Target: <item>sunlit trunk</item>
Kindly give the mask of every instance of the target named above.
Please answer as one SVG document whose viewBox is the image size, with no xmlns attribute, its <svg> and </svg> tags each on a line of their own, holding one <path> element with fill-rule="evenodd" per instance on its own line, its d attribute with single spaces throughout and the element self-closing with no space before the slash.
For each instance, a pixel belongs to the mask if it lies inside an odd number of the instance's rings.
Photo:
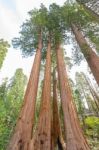
<svg viewBox="0 0 99 150">
<path fill-rule="evenodd" d="M 8 147 L 7 149 L 10 150 L 28 150 L 28 148 L 29 140 L 31 139 L 33 126 L 34 122 L 34 118 L 35 106 L 36 99 L 38 86 L 39 76 L 40 71 L 41 57 L 42 44 L 42 40 L 41 33 L 39 35 L 38 49 L 37 47 L 36 54 L 34 60 L 33 66 L 31 72 L 29 80 L 25 94 L 24 99 L 23 105 L 21 110 L 19 118 L 17 122 L 15 130 Z"/>
<path fill-rule="evenodd" d="M 62 102 L 62 106 L 64 117 L 65 132 L 66 140 L 66 146 L 67 150 L 88 150 L 90 149 L 88 145 L 84 136 L 83 137 L 83 133 L 80 127 L 79 121 L 77 117 L 77 113 L 75 107 L 73 103 L 73 100 L 71 90 L 69 86 L 69 84 L 67 74 L 66 72 L 64 60 L 61 47 L 60 46 L 59 44 L 56 49 L 57 58 L 58 72 L 59 81 L 60 87 L 60 93 Z"/>
<path fill-rule="evenodd" d="M 99 86 L 99 56 L 96 55 L 96 54 L 88 44 L 86 40 L 81 32 L 76 26 L 77 25 L 72 24 L 71 26 L 76 39 L 81 49 L 81 51 L 83 54 L 92 72 Z"/>
<path fill-rule="evenodd" d="M 42 98 L 40 114 L 37 128 L 32 139 L 30 143 L 29 149 L 27 150 L 50 150 L 51 148 L 51 42 L 49 39 L 47 51 L 46 62 L 45 72 L 43 88 L 42 93 Z"/>
</svg>

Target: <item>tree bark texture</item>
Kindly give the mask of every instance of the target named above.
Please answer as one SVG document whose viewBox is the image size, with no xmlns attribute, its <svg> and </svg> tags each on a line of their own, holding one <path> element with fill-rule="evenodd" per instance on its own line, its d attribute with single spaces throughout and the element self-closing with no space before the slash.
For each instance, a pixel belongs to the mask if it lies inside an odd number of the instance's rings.
<svg viewBox="0 0 99 150">
<path fill-rule="evenodd" d="M 66 72 L 65 65 L 63 57 L 62 50 L 60 46 L 60 44 L 59 44 L 56 49 L 57 58 L 58 72 L 59 81 L 60 87 L 60 93 L 62 102 L 62 106 L 64 117 L 65 132 L 66 140 L 66 146 L 67 150 L 90 150 L 90 149 L 84 136 L 83 137 L 83 133 L 80 127 L 80 124 L 78 119 L 77 114 L 75 107 L 73 103 L 72 95 L 68 80 L 67 74 Z"/>
<path fill-rule="evenodd" d="M 38 126 L 31 141 L 29 146 L 29 150 L 50 150 L 51 148 L 51 103 L 50 105 L 51 99 L 51 41 L 49 40 L 48 44 L 46 60 L 45 74 L 44 78 L 44 82 L 42 94 L 42 100 L 40 114 L 38 124 Z"/>
<path fill-rule="evenodd" d="M 79 45 L 81 49 L 81 51 L 83 54 L 92 72 L 96 80 L 98 85 L 99 85 L 99 56 L 96 55 L 96 54 L 88 44 L 82 33 L 76 26 L 77 25 L 72 24 L 72 26 L 71 24 L 72 30 Z"/>
<path fill-rule="evenodd" d="M 66 144 L 63 139 L 62 134 L 60 122 L 58 108 L 58 103 L 57 88 L 57 81 L 56 76 L 56 72 L 54 69 L 53 74 L 53 115 L 52 120 L 53 118 L 52 125 L 52 146 L 51 150 L 54 150 L 57 144 L 60 145 L 61 149 L 62 150 L 66 150 Z"/>
<path fill-rule="evenodd" d="M 28 145 L 32 135 L 32 131 L 34 122 L 34 118 L 35 106 L 37 93 L 39 77 L 40 70 L 41 58 L 42 43 L 42 39 L 41 34 L 40 32 L 39 36 L 38 49 L 37 47 L 36 54 L 34 60 L 33 66 L 31 72 L 29 80 L 25 94 L 24 99 L 23 105 L 21 110 L 19 118 L 17 122 L 15 130 L 8 147 L 7 150 L 28 150 Z"/>
</svg>

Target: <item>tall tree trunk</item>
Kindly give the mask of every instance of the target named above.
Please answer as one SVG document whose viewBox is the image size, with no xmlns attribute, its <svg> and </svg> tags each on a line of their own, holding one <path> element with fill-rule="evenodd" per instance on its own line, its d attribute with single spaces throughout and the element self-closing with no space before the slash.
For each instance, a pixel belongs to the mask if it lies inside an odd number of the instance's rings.
<svg viewBox="0 0 99 150">
<path fill-rule="evenodd" d="M 89 88 L 89 90 L 94 100 L 95 104 L 97 108 L 96 112 L 97 112 L 98 115 L 99 105 L 99 97 L 94 89 L 90 83 L 85 75 L 84 76 L 84 77 Z"/>
<path fill-rule="evenodd" d="M 60 47 L 60 45 L 58 45 L 56 49 L 57 59 L 58 70 L 58 74 L 60 86 L 60 91 L 62 103 L 62 106 L 64 117 L 65 130 L 66 142 L 67 143 L 66 146 L 67 150 L 88 150 L 90 149 L 85 139 L 85 137 L 84 137 L 81 129 L 80 126 L 77 116 L 77 111 L 76 113 L 75 106 L 73 104 L 72 94 L 70 89 L 67 75 L 65 68 L 65 64 L 63 59 L 62 50 Z"/>
<path fill-rule="evenodd" d="M 87 7 L 85 3 L 80 1 L 81 0 L 75 0 L 82 6 L 83 6 L 86 11 L 91 15 L 98 21 L 99 21 L 99 14 L 98 14 L 93 10 L 89 7 L 88 6 Z M 97 7 L 98 7 L 98 6 L 97 5 Z"/>
<path fill-rule="evenodd" d="M 51 122 L 53 122 L 52 126 L 53 124 L 52 129 L 52 146 L 51 150 L 54 150 L 57 144 L 58 144 L 58 147 L 61 147 L 61 150 L 66 150 L 66 144 L 63 139 L 62 134 L 60 122 L 58 108 L 58 104 L 57 99 L 58 101 L 57 90 L 57 82 L 56 75 L 56 71 L 55 70 L 57 69 L 54 69 L 53 72 L 53 118 L 52 116 L 53 121 Z"/>
<path fill-rule="evenodd" d="M 82 93 L 84 94 L 84 98 L 85 98 L 88 106 L 89 112 L 95 115 L 97 115 L 97 111 L 94 106 L 92 100 L 93 99 L 89 96 L 88 97 L 88 93 L 87 95 L 86 91 L 82 83 L 81 84 Z M 90 95 L 92 93 L 89 94 Z M 87 85 L 88 85 L 88 84 L 87 83 Z"/>
<path fill-rule="evenodd" d="M 88 44 L 86 40 L 81 32 L 76 26 L 77 25 L 72 24 L 71 26 L 76 39 L 78 43 L 85 58 L 94 76 L 99 86 L 99 58 L 96 54 Z"/>
<path fill-rule="evenodd" d="M 89 103 L 88 98 L 88 96 L 84 87 L 82 83 L 80 83 L 81 89 L 83 94 L 88 106 L 89 111 L 92 112 L 93 112 L 93 115 L 95 113 L 92 105 L 91 100 Z"/>
<path fill-rule="evenodd" d="M 33 65 L 30 76 L 26 91 L 24 98 L 23 106 L 22 107 L 19 118 L 17 122 L 15 130 L 8 147 L 7 149 L 10 150 L 28 150 L 28 148 L 29 140 L 31 139 L 33 126 L 34 122 L 35 105 L 36 101 L 37 92 L 38 86 L 39 76 L 40 70 L 41 58 L 42 42 L 41 32 L 40 31 L 39 38 L 38 47 L 36 51 L 36 55 L 35 56 Z"/>
<path fill-rule="evenodd" d="M 30 143 L 29 150 L 50 150 L 51 148 L 51 103 L 50 105 L 51 97 L 51 41 L 49 40 L 48 44 L 46 60 L 45 74 L 44 78 L 44 82 L 42 94 L 42 100 L 40 114 L 38 124 L 38 126 Z"/>
<path fill-rule="evenodd" d="M 90 93 L 92 94 L 93 98 L 97 99 L 96 100 L 97 106 L 99 110 L 99 96 L 94 89 L 90 83 L 86 76 L 85 75 L 85 79 L 89 87 Z"/>
</svg>

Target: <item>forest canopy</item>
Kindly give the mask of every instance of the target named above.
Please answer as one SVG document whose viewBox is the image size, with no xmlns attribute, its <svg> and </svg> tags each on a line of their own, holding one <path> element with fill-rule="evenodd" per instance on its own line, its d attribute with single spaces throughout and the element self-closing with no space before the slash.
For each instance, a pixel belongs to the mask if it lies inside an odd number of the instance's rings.
<svg viewBox="0 0 99 150">
<path fill-rule="evenodd" d="M 43 150 L 52 150 L 56 149 L 69 150 L 98 150 L 99 144 L 99 86 L 99 19 L 98 2 L 95 0 L 75 0 L 77 1 L 68 0 L 61 6 L 53 2 L 49 7 L 49 8 L 41 4 L 40 8 L 29 11 L 29 18 L 22 25 L 19 33 L 19 37 L 15 37 L 12 41 L 12 44 L 15 49 L 20 48 L 23 57 L 35 56 L 28 83 L 27 85 L 27 78 L 24 74 L 21 68 L 17 69 L 14 76 L 9 81 L 6 77 L 0 86 L 0 108 L 1 106 L 0 115 L 0 146 L 1 150 L 22 150 L 30 150 L 34 149 Z M 88 69 L 88 74 L 85 74 L 82 70 L 75 73 L 75 80 L 70 76 L 72 68 L 84 61 L 87 63 Z M 2 39 L 0 43 L 1 57 L 1 66 L 2 66 L 9 44 Z M 73 46 L 72 50 L 63 48 L 68 44 Z M 68 56 L 69 50 L 72 55 Z M 41 75 L 44 74 L 44 77 Z M 92 79 L 93 76 L 94 82 Z"/>
</svg>

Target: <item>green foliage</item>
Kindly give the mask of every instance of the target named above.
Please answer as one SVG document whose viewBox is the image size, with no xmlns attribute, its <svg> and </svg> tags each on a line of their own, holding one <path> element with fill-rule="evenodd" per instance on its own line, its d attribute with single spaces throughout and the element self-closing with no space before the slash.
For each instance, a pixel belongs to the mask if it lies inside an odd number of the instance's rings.
<svg viewBox="0 0 99 150">
<path fill-rule="evenodd" d="M 80 93 L 78 90 L 79 89 L 76 89 L 74 94 L 74 98 L 76 105 L 77 111 L 79 115 L 83 115 L 84 113 L 84 108 L 83 104 Z"/>
<path fill-rule="evenodd" d="M 29 14 L 31 18 L 32 23 L 39 28 L 43 28 L 42 29 L 46 27 L 47 23 L 47 19 L 48 15 L 47 9 L 42 3 L 39 10 L 37 9 L 31 10 L 29 13 Z"/>
<path fill-rule="evenodd" d="M 90 29 L 91 29 L 91 25 L 90 25 L 93 20 L 94 23 L 94 19 L 89 14 L 82 6 L 77 4 L 77 3 L 66 2 L 61 8 L 62 17 L 64 21 L 65 27 L 66 25 L 65 29 L 68 33 L 71 29 L 71 23 L 73 23 L 77 26 L 78 30 L 81 30 L 81 32 L 83 28 L 83 32 L 85 31 L 84 35 L 87 35 L 87 30 Z M 73 39 L 72 35 L 70 35 L 72 39 L 73 42 L 72 43 L 74 47 L 73 52 L 73 57 L 75 64 L 78 64 L 78 66 L 83 59 L 84 59 L 83 55 L 79 52 L 78 53 L 79 49 L 79 48 L 76 42 L 75 43 L 75 39 Z M 87 47 L 84 46 L 86 45 L 82 46 L 83 51 L 86 51 L 86 57 L 87 57 L 89 52 Z M 68 41 L 68 39 L 65 34 L 65 40 Z"/>
<path fill-rule="evenodd" d="M 17 69 L 13 78 L 11 79 L 11 83 L 9 85 L 10 89 L 9 89 L 7 94 L 8 98 L 13 100 L 16 101 L 21 101 L 19 100 L 23 97 L 24 91 L 23 92 L 24 86 L 25 86 L 27 81 L 27 77 L 23 74 L 23 70 L 20 68 L 18 69 Z"/>
<path fill-rule="evenodd" d="M 23 69 L 17 69 L 14 76 L 13 77 L 9 82 L 7 79 L 4 79 L 3 83 L 0 86 L 0 150 L 5 150 L 6 148 L 6 146 L 9 141 L 11 134 L 16 123 L 17 118 L 20 110 L 20 106 L 21 108 L 24 93 L 24 89 L 27 81 L 27 77 L 24 74 L 22 70 Z"/>
<path fill-rule="evenodd" d="M 20 33 L 20 38 L 14 38 L 12 41 L 12 45 L 13 43 L 14 48 L 18 48 L 18 47 L 22 50 L 22 54 L 24 57 L 33 55 L 35 51 L 36 45 L 37 47 L 38 33 L 35 31 L 37 30 L 35 26 L 33 26 L 31 22 L 27 20 L 22 26 L 21 28 L 22 28 L 21 32 Z"/>
<path fill-rule="evenodd" d="M 34 54 L 36 47 L 37 49 L 38 40 L 38 36 L 40 31 L 42 31 L 43 47 L 42 54 L 42 58 L 44 61 L 46 54 L 47 42 L 49 34 L 49 32 L 52 39 L 52 49 L 55 49 L 56 43 L 61 42 L 65 43 L 66 40 L 68 40 L 66 33 L 66 31 L 70 31 L 71 29 L 71 23 L 75 23 L 78 27 L 86 29 L 89 28 L 91 28 L 90 24 L 93 20 L 94 23 L 94 20 L 90 14 L 81 6 L 76 3 L 70 1 L 66 1 L 64 5 L 61 7 L 58 5 L 54 3 L 49 6 L 49 9 L 47 9 L 42 3 L 40 9 L 34 9 L 29 12 L 30 18 L 30 19 L 25 21 L 21 27 L 20 36 L 19 38 L 14 38 L 12 42 L 15 48 L 19 47 L 22 51 L 23 56 L 29 56 Z M 83 57 L 77 52 L 73 55 L 76 56 L 77 56 L 77 59 L 79 63 L 81 61 Z M 98 39 L 96 39 L 95 36 L 92 40 L 98 47 Z M 84 31 L 86 31 L 85 34 L 87 33 L 87 30 Z"/>
<path fill-rule="evenodd" d="M 87 36 L 88 36 L 92 43 L 94 43 L 96 47 L 96 49 L 99 53 L 99 35 L 98 30 L 99 32 L 99 27 L 97 28 L 93 27 L 94 30 L 91 30 L 91 29 L 87 32 Z"/>
<path fill-rule="evenodd" d="M 92 22 L 92 17 L 82 8 L 84 7 L 77 5 L 79 4 L 73 3 L 65 3 L 63 7 L 62 8 L 62 14 L 64 18 L 64 19 L 66 22 L 67 27 L 70 28 L 71 27 L 71 23 L 74 23 L 78 25 L 76 26 L 86 26 L 86 24 L 89 24 L 87 23 Z"/>
<path fill-rule="evenodd" d="M 79 3 L 77 4 L 81 4 L 79 5 L 82 6 L 87 13 L 88 13 L 91 18 L 92 16 L 92 18 L 95 22 L 99 22 L 99 16 L 97 12 L 97 10 L 99 6 L 98 5 L 98 1 L 96 0 L 75 0 Z"/>
<path fill-rule="evenodd" d="M 45 32 L 48 18 L 47 15 L 47 11 L 46 7 L 42 4 L 40 8 L 41 9 L 35 9 L 29 12 L 30 18 L 30 19 L 25 21 L 21 27 L 20 36 L 19 38 L 14 38 L 12 41 L 13 46 L 16 48 L 18 48 L 19 47 L 22 51 L 23 56 L 30 56 L 34 54 L 35 50 L 37 47 L 38 43 L 39 33 L 42 32 L 42 34 L 43 38 L 42 36 L 43 41 L 45 40 L 46 42 L 46 36 Z"/>
<path fill-rule="evenodd" d="M 7 85 L 8 79 L 6 77 L 3 81 L 1 86 L 0 87 L 0 99 L 4 100 L 4 98 L 6 94 L 7 90 Z"/>
<path fill-rule="evenodd" d="M 85 121 L 86 121 L 87 126 L 90 128 L 94 128 L 95 126 L 98 127 L 99 127 L 99 118 L 95 117 L 87 117 Z"/>
<path fill-rule="evenodd" d="M 66 29 L 62 15 L 61 7 L 58 5 L 54 3 L 50 5 L 49 10 L 49 18 L 48 22 L 49 26 L 48 27 L 49 31 L 51 31 L 52 35 L 52 41 L 54 41 L 53 44 L 57 44 L 56 43 L 61 41 L 62 42 L 63 42 L 65 35 L 65 27 Z"/>
<path fill-rule="evenodd" d="M 99 29 L 99 18 L 97 13 L 96 11 L 97 16 L 96 14 L 95 16 L 95 12 L 98 8 L 97 0 L 89 0 L 91 1 L 87 0 L 82 1 L 84 0 L 75 0 L 80 4 L 80 8 L 81 6 L 84 10 L 84 11 L 88 16 L 88 17 L 85 27 L 85 33 L 86 35 L 94 45 L 97 51 L 99 52 L 99 31 L 98 33 Z M 87 2 L 87 6 L 86 4 Z"/>
<path fill-rule="evenodd" d="M 52 62 L 54 67 L 56 67 L 56 63 L 55 59 L 56 57 L 55 52 L 56 44 L 62 42 L 60 43 L 64 43 L 67 38 L 66 32 L 70 31 L 71 29 L 71 23 L 75 23 L 78 27 L 85 29 L 86 29 L 85 32 L 96 45 L 98 45 L 98 41 L 99 39 L 94 35 L 94 31 L 91 31 L 90 22 L 92 22 L 92 18 L 87 11 L 85 11 L 83 7 L 78 5 L 76 4 L 78 3 L 70 3 L 70 1 L 68 1 L 61 7 L 58 5 L 54 3 L 50 5 L 48 11 L 47 8 L 42 4 L 40 8 L 41 9 L 35 9 L 29 12 L 30 18 L 30 19 L 25 21 L 21 27 L 20 36 L 19 38 L 14 38 L 12 42 L 15 48 L 19 47 L 21 49 L 23 56 L 29 56 L 34 54 L 36 47 L 37 49 L 39 35 L 40 31 L 42 33 L 43 47 L 42 54 L 42 58 L 45 59 L 48 36 L 50 35 L 51 37 L 52 49 Z M 0 87 L 0 108 L 1 106 L 0 115 L 0 149 L 4 150 L 6 145 L 7 144 L 14 126 L 16 122 L 16 119 L 18 116 L 24 93 L 24 88 L 26 84 L 26 77 L 23 73 L 22 69 L 18 69 L 15 73 L 14 77 L 11 79 L 9 85 L 7 80 L 4 81 Z M 84 111 L 83 99 L 85 99 L 85 95 L 90 96 L 87 85 L 81 74 L 77 73 L 79 74 L 76 74 L 76 83 L 77 89 L 74 90 L 74 96 L 78 114 L 79 114 L 83 119 Z M 88 117 L 84 120 L 87 126 L 87 132 L 88 136 L 93 136 L 93 134 L 97 135 L 98 132 L 99 134 L 99 122 L 98 118 L 94 117 Z M 41 97 L 42 96 L 38 95 L 37 108 L 35 118 L 36 123 L 37 123 L 39 115 L 40 105 L 40 101 Z M 86 51 L 86 58 L 88 54 L 88 53 L 87 49 L 88 45 L 83 45 L 82 48 L 83 51 Z M 70 58 L 66 56 L 66 60 L 69 66 L 72 67 L 72 65 L 70 62 Z M 63 113 L 60 105 L 61 120 L 63 121 Z M 2 55 L 3 60 L 5 55 L 5 53 L 4 52 L 4 56 Z M 78 62 L 78 57 L 76 57 L 76 58 Z M 81 85 L 83 84 L 84 86 Z"/>
<path fill-rule="evenodd" d="M 62 19 L 61 7 L 54 3 L 50 5 L 49 10 L 48 12 L 47 8 L 42 4 L 40 8 L 41 9 L 35 9 L 29 12 L 30 18 L 29 20 L 25 20 L 27 21 L 21 26 L 20 37 L 18 38 L 14 38 L 12 42 L 13 46 L 16 48 L 18 48 L 19 47 L 22 51 L 23 56 L 29 56 L 34 54 L 36 47 L 37 49 L 38 40 L 38 36 L 40 31 L 42 32 L 43 48 L 42 53 L 43 57 L 41 58 L 44 58 L 46 53 L 47 44 L 48 36 L 51 36 L 52 41 L 52 45 L 53 49 L 55 48 L 55 44 L 60 41 L 63 41 L 65 36 L 65 26 L 63 18 Z"/>
<path fill-rule="evenodd" d="M 4 60 L 9 47 L 9 46 L 8 42 L 3 40 L 4 39 L 0 39 L 0 68 L 1 68 Z"/>
<path fill-rule="evenodd" d="M 97 117 L 87 117 L 85 120 L 85 121 L 87 128 L 87 132 L 88 136 L 97 137 L 99 136 L 99 118 Z"/>
</svg>

